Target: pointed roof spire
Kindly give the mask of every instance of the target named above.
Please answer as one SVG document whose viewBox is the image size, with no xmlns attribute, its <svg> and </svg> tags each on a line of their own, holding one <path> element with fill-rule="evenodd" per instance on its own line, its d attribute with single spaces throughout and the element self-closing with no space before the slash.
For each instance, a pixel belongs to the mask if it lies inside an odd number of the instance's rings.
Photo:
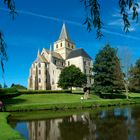
<svg viewBox="0 0 140 140">
<path fill-rule="evenodd" d="M 52 62 L 52 45 L 50 43 L 50 47 L 49 56 L 50 62 Z"/>
<path fill-rule="evenodd" d="M 50 54 L 52 51 L 52 45 L 50 43 Z"/>
<path fill-rule="evenodd" d="M 63 23 L 63 24 L 59 38 L 59 40 L 64 39 L 70 40 L 69 36 L 65 23 Z"/>
<path fill-rule="evenodd" d="M 45 60 L 41 54 L 39 48 L 38 50 L 37 57 L 35 61 L 36 62 L 45 62 Z"/>
<path fill-rule="evenodd" d="M 37 56 L 38 58 L 41 54 L 39 48 L 38 51 Z"/>
</svg>

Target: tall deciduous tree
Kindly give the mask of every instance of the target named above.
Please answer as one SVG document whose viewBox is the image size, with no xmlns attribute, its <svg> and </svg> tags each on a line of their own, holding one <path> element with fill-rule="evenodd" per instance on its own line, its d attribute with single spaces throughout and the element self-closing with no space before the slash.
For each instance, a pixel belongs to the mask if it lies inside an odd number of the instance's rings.
<svg viewBox="0 0 140 140">
<path fill-rule="evenodd" d="M 81 70 L 75 66 L 74 65 L 70 65 L 72 66 L 66 67 L 61 71 L 61 72 L 58 83 L 58 86 L 64 89 L 75 87 L 81 87 L 85 84 L 87 83 L 87 78 L 85 74 L 81 72 Z"/>
<path fill-rule="evenodd" d="M 129 83 L 129 88 L 131 91 L 140 92 L 140 60 L 139 58 L 134 66 L 131 66 L 129 74 L 130 74 Z"/>
<path fill-rule="evenodd" d="M 129 89 L 129 72 L 131 65 L 131 53 L 127 47 L 124 47 L 120 49 L 119 54 L 120 59 L 121 63 L 122 70 L 124 74 L 124 78 L 122 79 L 124 79 L 123 84 L 124 82 L 125 91 L 127 99 L 128 99 Z"/>
<path fill-rule="evenodd" d="M 113 48 L 112 49 L 108 43 L 96 56 L 94 64 L 94 68 L 93 70 L 95 74 L 94 75 L 94 85 L 95 91 L 102 93 L 110 93 L 117 92 L 123 89 L 124 88 L 123 79 L 123 72 L 122 74 L 119 58 L 117 56 L 117 50 Z"/>
</svg>

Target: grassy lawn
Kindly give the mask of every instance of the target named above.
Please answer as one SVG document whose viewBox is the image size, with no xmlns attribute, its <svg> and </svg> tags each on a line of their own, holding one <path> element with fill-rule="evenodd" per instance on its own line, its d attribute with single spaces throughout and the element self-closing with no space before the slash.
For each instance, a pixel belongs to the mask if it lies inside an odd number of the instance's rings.
<svg viewBox="0 0 140 140">
<path fill-rule="evenodd" d="M 90 95 L 90 99 L 81 101 L 80 97 L 84 95 L 72 94 L 68 94 L 64 93 L 62 94 L 58 93 L 60 94 L 29 94 L 21 95 L 17 97 L 10 99 L 6 100 L 7 108 L 6 106 L 7 111 L 11 111 L 26 110 L 31 110 L 50 109 L 57 109 L 78 108 L 90 107 L 99 106 L 109 106 L 114 105 L 129 104 L 140 103 L 140 94 L 130 93 L 129 95 L 130 99 L 129 100 L 123 99 L 102 99 L 96 95 Z"/>
<path fill-rule="evenodd" d="M 140 93 L 129 93 L 129 98 L 132 99 L 140 99 Z"/>
<path fill-rule="evenodd" d="M 23 139 L 20 135 L 19 133 L 12 129 L 10 125 L 8 124 L 7 123 L 7 118 L 9 114 L 10 113 L 1 113 L 0 111 L 0 139 L 3 140 L 23 140 Z"/>
<path fill-rule="evenodd" d="M 132 93 L 129 94 L 129 100 L 125 99 L 103 99 L 94 94 L 90 95 L 90 99 L 81 101 L 80 97 L 84 95 L 74 94 L 68 94 L 64 93 L 62 94 L 58 93 L 60 94 L 24 94 L 14 98 L 5 100 L 6 106 L 7 111 L 20 111 L 39 110 L 43 109 L 37 113 L 38 112 L 26 112 L 28 113 L 22 112 L 12 112 L 11 115 L 16 116 L 16 119 L 22 120 L 26 119 L 30 120 L 34 115 L 34 119 L 43 118 L 50 118 L 54 117 L 65 116 L 75 113 L 79 113 L 81 112 L 80 108 L 81 109 L 88 108 L 101 106 L 105 107 L 112 106 L 116 106 L 134 104 L 140 104 L 140 94 Z M 9 114 L 10 113 L 1 112 L 0 115 L 0 139 L 5 140 L 19 140 L 23 138 L 17 133 L 19 132 L 17 132 L 11 128 L 9 124 L 7 124 L 7 118 Z M 57 112 L 55 111 L 47 111 L 47 113 L 42 112 L 45 109 L 52 110 L 59 109 Z M 64 111 L 65 110 L 64 109 L 69 109 L 69 108 L 74 110 L 70 110 Z M 92 110 L 96 112 L 97 109 Z M 61 109 L 63 109 L 64 110 L 60 110 Z M 78 109 L 79 110 L 75 110 L 76 109 Z"/>
</svg>

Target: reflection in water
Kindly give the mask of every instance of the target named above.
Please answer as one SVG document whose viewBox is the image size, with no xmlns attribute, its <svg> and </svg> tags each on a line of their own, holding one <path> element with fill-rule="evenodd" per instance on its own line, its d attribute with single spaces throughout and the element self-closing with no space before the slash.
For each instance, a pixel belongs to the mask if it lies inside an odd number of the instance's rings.
<svg viewBox="0 0 140 140">
<path fill-rule="evenodd" d="M 127 108 L 123 109 L 119 108 L 115 108 L 115 109 L 110 111 L 104 110 L 101 111 L 96 114 L 91 112 L 85 112 L 78 115 L 73 115 L 66 117 L 65 117 L 58 119 L 52 119 L 37 121 L 33 121 L 27 122 L 29 135 L 27 139 L 27 136 L 26 139 L 33 140 L 140 140 L 140 112 L 139 108 Z M 18 125 L 21 123 L 17 123 Z"/>
<path fill-rule="evenodd" d="M 34 121 L 28 122 L 29 138 L 31 140 L 58 140 L 60 136 L 59 124 L 60 123 L 62 122 L 62 119 L 56 119 L 58 120 L 54 120 L 40 121 Z"/>
</svg>

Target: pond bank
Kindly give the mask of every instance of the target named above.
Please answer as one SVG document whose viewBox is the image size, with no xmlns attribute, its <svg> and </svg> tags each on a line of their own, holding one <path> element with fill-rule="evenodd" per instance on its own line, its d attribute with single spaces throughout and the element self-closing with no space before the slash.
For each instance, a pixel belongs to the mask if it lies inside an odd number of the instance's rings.
<svg viewBox="0 0 140 140">
<path fill-rule="evenodd" d="M 65 115 L 70 115 L 72 109 L 75 109 L 77 114 L 79 112 L 89 108 L 95 109 L 94 112 L 102 107 L 107 107 L 107 109 L 111 108 L 111 106 L 114 106 L 119 107 L 125 105 L 140 104 L 140 94 L 134 94 L 134 93 L 129 95 L 129 100 L 125 99 L 103 99 L 101 98 L 96 95 L 90 95 L 90 99 L 86 100 L 80 100 L 81 96 L 82 95 L 68 94 L 48 94 L 24 95 L 20 95 L 20 96 L 5 100 L 6 108 L 6 112 L 0 112 L 0 123 L 1 121 L 0 130 L 0 138 L 3 140 L 14 139 L 23 140 L 19 133 L 12 129 L 10 125 L 7 123 L 7 119 L 10 114 L 11 116 L 14 112 L 15 114 L 19 120 L 28 119 L 28 120 L 32 119 L 33 115 L 34 115 L 37 119 L 41 112 L 40 111 L 38 115 L 37 116 L 35 112 L 29 112 L 31 111 L 35 111 L 48 110 L 46 114 L 42 113 L 40 117 L 43 118 L 48 118 L 59 117 Z M 25 112 L 26 111 L 28 115 L 24 116 Z M 55 110 L 59 110 L 57 112 L 53 111 Z M 22 112 L 24 113 L 23 115 Z"/>
<path fill-rule="evenodd" d="M 93 138 L 110 140 L 125 140 L 129 138 L 131 139 L 131 140 L 135 138 L 138 140 L 140 139 L 139 131 L 140 129 L 139 121 L 140 115 L 140 105 L 129 105 L 131 106 L 113 107 L 101 107 L 94 109 L 88 109 L 60 111 L 44 111 L 22 112 L 11 112 L 11 117 L 9 117 L 9 123 L 11 124 L 12 128 L 18 131 L 26 140 L 31 139 L 35 139 L 39 140 L 44 139 L 50 139 L 55 140 L 59 139 L 68 140 L 81 140 L 83 139 L 88 140 Z M 98 138 L 96 137 L 98 134 Z M 134 129 L 129 129 L 132 128 Z"/>
<path fill-rule="evenodd" d="M 11 114 L 7 112 L 0 112 L 0 139 L 3 140 L 23 140 L 23 139 L 18 132 L 11 128 L 11 127 L 7 122 L 8 116 Z"/>
</svg>

